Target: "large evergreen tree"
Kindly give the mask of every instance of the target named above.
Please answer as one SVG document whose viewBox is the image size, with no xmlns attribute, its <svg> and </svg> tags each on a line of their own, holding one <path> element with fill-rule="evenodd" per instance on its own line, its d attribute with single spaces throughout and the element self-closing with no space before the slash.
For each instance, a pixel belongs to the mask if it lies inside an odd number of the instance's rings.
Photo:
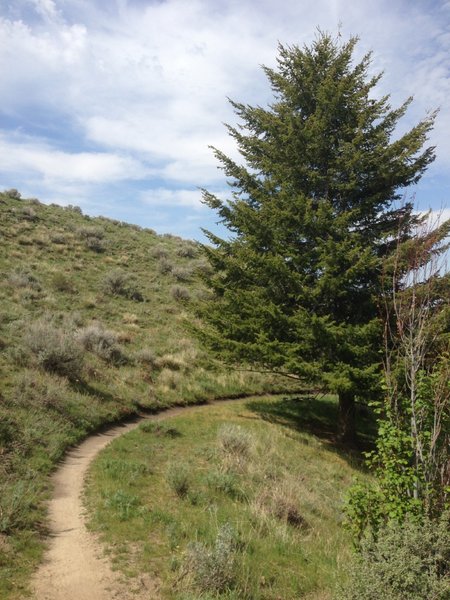
<svg viewBox="0 0 450 600">
<path fill-rule="evenodd" d="M 231 197 L 225 201 L 204 190 L 204 202 L 217 211 L 231 235 L 224 240 L 206 231 L 211 244 L 204 247 L 214 272 L 208 280 L 214 297 L 200 309 L 205 327 L 202 334 L 209 347 L 229 362 L 244 362 L 323 386 L 339 395 L 340 435 L 344 441 L 354 441 L 354 399 L 367 396 L 379 379 L 381 338 L 377 302 L 381 289 L 382 262 L 393 250 L 400 222 L 406 238 L 416 221 L 411 203 L 398 203 L 406 187 L 417 182 L 434 157 L 434 148 L 424 147 L 435 116 L 431 114 L 402 136 L 395 137 L 395 128 L 409 106 L 410 98 L 398 108 L 391 108 L 388 95 L 377 99 L 374 90 L 381 76 L 369 76 L 370 53 L 355 63 L 353 59 L 356 37 L 343 43 L 322 32 L 310 47 L 280 46 L 277 69 L 263 67 L 274 93 L 274 102 L 267 108 L 232 102 L 240 125 L 227 127 L 243 159 L 240 163 L 214 149 L 231 187 Z"/>
</svg>

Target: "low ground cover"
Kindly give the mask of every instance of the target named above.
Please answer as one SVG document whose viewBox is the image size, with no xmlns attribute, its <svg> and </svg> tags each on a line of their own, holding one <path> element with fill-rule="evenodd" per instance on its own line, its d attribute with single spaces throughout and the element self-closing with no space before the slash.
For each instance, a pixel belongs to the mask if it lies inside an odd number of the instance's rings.
<svg viewBox="0 0 450 600">
<path fill-rule="evenodd" d="M 28 577 L 40 559 L 46 538 L 44 500 L 49 493 L 48 476 L 68 448 L 105 423 L 117 421 L 142 409 L 156 410 L 167 405 L 196 403 L 215 397 L 270 389 L 272 383 L 254 375 L 226 372 L 212 362 L 185 331 L 192 303 L 205 292 L 200 275 L 207 268 L 196 243 L 103 217 L 93 218 L 83 214 L 78 207 L 48 206 L 36 200 L 21 199 L 19 194 L 10 191 L 0 195 L 0 599 L 20 598 L 26 593 Z"/>
<path fill-rule="evenodd" d="M 333 420 L 336 416 L 336 400 L 329 397 L 319 398 L 301 397 L 267 397 L 197 408 L 192 412 L 160 422 L 146 421 L 135 431 L 115 441 L 98 457 L 91 468 L 86 498 L 90 514 L 90 527 L 100 534 L 116 567 L 129 577 L 149 577 L 158 581 L 161 598 L 171 600 L 216 598 L 266 600 L 307 598 L 316 600 L 330 598 L 332 590 L 351 551 L 350 541 L 342 527 L 342 505 L 345 492 L 356 473 L 364 478 L 357 455 L 347 453 L 332 443 Z"/>
</svg>

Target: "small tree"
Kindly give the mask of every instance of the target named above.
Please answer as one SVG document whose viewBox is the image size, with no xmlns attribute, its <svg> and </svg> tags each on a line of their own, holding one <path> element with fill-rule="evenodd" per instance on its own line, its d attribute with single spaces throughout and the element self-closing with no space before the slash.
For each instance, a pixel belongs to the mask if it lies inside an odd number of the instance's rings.
<svg viewBox="0 0 450 600">
<path fill-rule="evenodd" d="M 384 298 L 385 326 L 384 395 L 376 404 L 378 415 L 378 433 L 376 450 L 368 454 L 368 461 L 376 476 L 376 483 L 370 487 L 356 486 L 351 493 L 348 512 L 355 535 L 359 538 L 367 527 L 376 531 L 388 520 L 402 521 L 407 514 L 435 517 L 443 511 L 450 497 L 450 303 L 450 277 L 443 258 L 449 245 L 446 241 L 450 228 L 450 221 L 434 227 L 425 216 L 414 236 L 403 243 L 399 232 L 397 251 L 385 265 L 388 291 Z"/>
<path fill-rule="evenodd" d="M 377 313 L 377 299 L 381 293 L 382 261 L 393 251 L 396 226 L 401 216 L 406 237 L 416 221 L 410 202 L 398 208 L 399 190 L 417 182 L 434 157 L 434 148 L 423 148 L 435 117 L 433 113 L 393 142 L 392 135 L 410 100 L 393 110 L 387 96 L 375 100 L 372 94 L 380 76 L 369 77 L 370 53 L 354 65 L 353 54 L 357 39 L 352 38 L 344 44 L 321 32 L 311 47 L 279 47 L 278 69 L 263 67 L 276 98 L 268 108 L 231 102 L 241 122 L 238 127 L 227 127 L 246 164 L 239 164 L 218 150 L 214 151 L 233 191 L 227 202 L 204 190 L 204 202 L 217 211 L 230 233 L 228 240 L 206 232 L 213 247 L 203 247 L 214 273 L 206 279 L 215 296 L 199 310 L 205 326 L 200 333 L 206 343 L 226 361 L 241 362 L 320 385 L 339 394 L 339 437 L 348 443 L 355 440 L 354 406 L 356 397 L 366 398 L 379 380 L 382 333 Z"/>
</svg>

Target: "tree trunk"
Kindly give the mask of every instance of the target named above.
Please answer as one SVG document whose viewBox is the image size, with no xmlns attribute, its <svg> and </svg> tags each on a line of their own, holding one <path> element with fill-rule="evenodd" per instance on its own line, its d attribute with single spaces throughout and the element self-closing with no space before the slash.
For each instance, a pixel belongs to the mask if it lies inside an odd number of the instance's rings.
<svg viewBox="0 0 450 600">
<path fill-rule="evenodd" d="M 338 437 L 340 442 L 350 446 L 356 446 L 357 444 L 356 424 L 355 413 L 355 396 L 353 392 L 344 391 L 339 393 L 338 424 Z"/>
</svg>

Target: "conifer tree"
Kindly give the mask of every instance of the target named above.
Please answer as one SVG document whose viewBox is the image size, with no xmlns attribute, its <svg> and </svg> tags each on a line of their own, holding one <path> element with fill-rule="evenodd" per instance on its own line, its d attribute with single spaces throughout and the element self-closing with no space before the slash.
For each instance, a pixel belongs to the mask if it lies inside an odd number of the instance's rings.
<svg viewBox="0 0 450 600">
<path fill-rule="evenodd" d="M 339 435 L 343 441 L 353 443 L 355 434 L 354 412 L 355 398 L 365 399 L 379 380 L 381 332 L 377 303 L 381 292 L 382 261 L 395 249 L 399 221 L 406 240 L 417 221 L 410 202 L 398 202 L 408 186 L 417 182 L 434 158 L 434 147 L 425 147 L 436 113 L 431 114 L 398 138 L 394 131 L 412 99 L 393 109 L 388 96 L 376 97 L 375 88 L 381 76 L 369 76 L 370 53 L 356 63 L 353 58 L 357 37 L 343 43 L 322 31 L 310 47 L 279 46 L 277 69 L 263 67 L 275 97 L 267 108 L 230 101 L 240 122 L 237 126 L 227 126 L 243 160 L 235 161 L 217 149 L 213 149 L 231 188 L 230 199 L 223 200 L 204 189 L 204 202 L 216 211 L 231 235 L 223 239 L 206 230 L 210 243 L 204 248 L 214 272 L 207 280 L 214 296 L 199 309 L 205 326 L 201 334 L 207 345 L 227 362 L 243 362 L 319 385 L 339 395 Z"/>
</svg>

